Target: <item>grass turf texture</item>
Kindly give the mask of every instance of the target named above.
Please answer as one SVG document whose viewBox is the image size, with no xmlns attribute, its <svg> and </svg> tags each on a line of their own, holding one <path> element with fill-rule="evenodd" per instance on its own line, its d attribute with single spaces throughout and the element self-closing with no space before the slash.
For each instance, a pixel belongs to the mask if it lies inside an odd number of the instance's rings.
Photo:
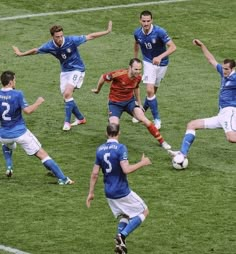
<svg viewBox="0 0 236 254">
<path fill-rule="evenodd" d="M 99 11 L 31 18 L 0 22 L 0 51 L 1 57 L 0 70 L 12 69 L 17 74 L 17 88 L 23 90 L 30 104 L 39 96 L 43 96 L 46 101 L 32 116 L 25 116 L 28 127 L 39 139 L 47 151 L 58 163 L 67 175 L 77 182 L 74 186 L 58 186 L 55 179 L 47 176 L 46 171 L 36 158 L 27 157 L 19 147 L 14 153 L 14 175 L 11 180 L 5 177 L 4 161 L 2 157 L 0 180 L 0 244 L 35 254 L 52 253 L 101 253 L 113 253 L 113 240 L 116 230 L 116 223 L 105 201 L 101 175 L 96 188 L 95 198 L 90 209 L 86 208 L 85 204 L 89 183 L 90 174 L 94 161 L 96 147 L 105 141 L 105 128 L 107 123 L 106 106 L 109 87 L 105 85 L 99 95 L 92 94 L 90 90 L 95 87 L 98 79 L 102 73 L 110 70 L 127 67 L 129 59 L 133 57 L 133 31 L 138 25 L 139 13 L 146 8 L 154 13 L 154 22 L 167 29 L 177 46 L 177 50 L 171 57 L 170 65 L 165 79 L 158 92 L 159 103 L 163 126 L 161 133 L 174 148 L 179 149 L 187 121 L 195 118 L 211 116 L 217 114 L 217 99 L 219 83 L 219 76 L 205 60 L 200 50 L 192 45 L 192 39 L 198 38 L 205 42 L 220 63 L 225 58 L 235 58 L 235 35 L 233 31 L 236 3 L 232 1 L 212 1 L 195 0 L 185 2 Z M 196 140 L 189 155 L 189 166 L 187 170 L 179 172 L 171 168 L 171 161 L 167 154 L 160 148 L 144 127 L 139 124 L 132 124 L 130 116 L 123 114 L 121 122 L 121 142 L 128 144 L 130 163 L 138 161 L 143 152 L 152 159 L 153 164 L 129 176 L 130 185 L 146 202 L 150 210 L 150 215 L 141 227 L 129 236 L 127 243 L 129 253 L 170 254 L 209 254 L 233 254 L 236 248 L 235 184 L 236 180 L 235 161 L 235 145 L 227 143 L 222 130 L 206 131 L 198 131 Z M 64 113 L 63 104 L 58 85 L 60 71 L 58 62 L 52 56 L 34 56 L 19 58 L 14 56 L 11 45 L 16 45 L 23 51 L 40 45 L 51 38 L 48 31 L 50 26 L 56 23 L 63 25 L 65 35 L 76 34 L 85 34 L 106 29 L 109 18 L 113 20 L 113 31 L 110 35 L 88 42 L 79 48 L 87 68 L 85 80 L 82 88 L 74 93 L 74 97 L 87 119 L 87 124 L 73 128 L 71 132 L 66 133 L 62 131 Z M 46 12 L 143 2 L 139 0 L 131 1 L 66 1 L 51 1 L 47 4 L 43 1 L 8 1 L 2 0 L 0 4 L 0 17 Z M 142 86 L 142 97 L 146 94 Z M 146 115 L 150 117 L 149 110 Z"/>
</svg>

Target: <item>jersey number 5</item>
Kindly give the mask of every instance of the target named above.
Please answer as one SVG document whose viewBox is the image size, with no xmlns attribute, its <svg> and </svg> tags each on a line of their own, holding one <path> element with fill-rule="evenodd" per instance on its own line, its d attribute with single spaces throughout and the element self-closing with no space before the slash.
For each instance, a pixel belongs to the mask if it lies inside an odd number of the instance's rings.
<svg viewBox="0 0 236 254">
<path fill-rule="evenodd" d="M 105 153 L 104 156 L 104 160 L 107 164 L 109 166 L 105 169 L 106 171 L 106 173 L 110 173 L 112 170 L 112 165 L 110 161 L 109 162 L 110 153 Z"/>
</svg>

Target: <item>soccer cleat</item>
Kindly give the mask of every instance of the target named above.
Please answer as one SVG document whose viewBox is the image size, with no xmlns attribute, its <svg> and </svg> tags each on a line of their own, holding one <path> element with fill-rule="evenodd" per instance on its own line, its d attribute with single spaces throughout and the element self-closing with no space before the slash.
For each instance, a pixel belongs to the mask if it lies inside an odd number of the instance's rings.
<svg viewBox="0 0 236 254">
<path fill-rule="evenodd" d="M 158 130 L 161 129 L 161 120 L 160 119 L 156 119 L 153 121 L 155 126 Z"/>
<path fill-rule="evenodd" d="M 169 149 L 168 152 L 168 153 L 171 157 L 175 157 L 176 155 L 182 153 L 179 151 L 174 151 Z"/>
<path fill-rule="evenodd" d="M 65 180 L 59 179 L 58 182 L 59 185 L 71 185 L 75 183 L 75 182 L 68 177 L 67 176 Z"/>
<path fill-rule="evenodd" d="M 117 234 L 114 240 L 115 240 L 115 245 L 116 243 L 115 249 L 115 253 L 124 254 L 128 253 L 127 252 L 127 248 L 125 242 L 125 241 L 126 240 L 122 239 L 121 234 Z"/>
<path fill-rule="evenodd" d="M 65 122 L 63 127 L 63 131 L 68 131 L 72 128 L 71 127 L 70 123 L 66 122 Z"/>
<path fill-rule="evenodd" d="M 133 124 L 134 123 L 139 123 L 139 119 L 138 121 L 134 116 L 132 119 Z"/>
<path fill-rule="evenodd" d="M 7 177 L 11 177 L 13 174 L 13 169 L 11 167 L 8 167 L 7 171 L 6 169 L 6 175 Z"/>
<path fill-rule="evenodd" d="M 170 150 L 171 148 L 171 146 L 165 141 L 160 145 L 166 150 Z"/>
<path fill-rule="evenodd" d="M 86 119 L 84 118 L 81 120 L 77 119 L 70 125 L 73 126 L 80 125 L 81 124 L 85 124 L 86 123 Z"/>
</svg>

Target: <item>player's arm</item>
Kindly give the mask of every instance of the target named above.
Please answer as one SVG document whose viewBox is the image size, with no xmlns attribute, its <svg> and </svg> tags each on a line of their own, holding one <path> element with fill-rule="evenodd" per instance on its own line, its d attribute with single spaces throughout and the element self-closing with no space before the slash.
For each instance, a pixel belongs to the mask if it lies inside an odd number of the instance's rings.
<svg viewBox="0 0 236 254">
<path fill-rule="evenodd" d="M 33 103 L 33 104 L 28 106 L 23 109 L 23 112 L 27 114 L 31 114 L 32 113 L 36 110 L 37 110 L 38 107 L 44 102 L 44 98 L 40 97 Z"/>
<path fill-rule="evenodd" d="M 86 204 L 89 209 L 91 202 L 94 198 L 94 192 L 95 186 L 97 182 L 99 175 L 100 166 L 99 166 L 95 164 L 94 165 L 91 175 L 90 180 L 90 186 L 88 195 L 86 200 Z"/>
<path fill-rule="evenodd" d="M 211 64 L 215 69 L 218 63 L 215 58 L 210 52 L 207 48 L 200 40 L 196 39 L 194 39 L 193 42 L 193 44 L 200 47 L 204 55 L 210 64 Z"/>
<path fill-rule="evenodd" d="M 105 81 L 103 77 L 103 76 L 102 74 L 98 81 L 97 86 L 96 88 L 90 90 L 94 93 L 97 94 L 100 92 L 100 91 Z"/>
<path fill-rule="evenodd" d="M 138 58 L 139 46 L 139 45 L 136 40 L 134 43 L 134 58 Z"/>
<path fill-rule="evenodd" d="M 143 154 L 140 161 L 138 163 L 132 164 L 130 165 L 128 160 L 124 160 L 120 162 L 120 164 L 124 173 L 127 174 L 131 173 L 144 166 L 150 165 L 151 163 L 150 159 Z"/>
<path fill-rule="evenodd" d="M 18 56 L 25 56 L 37 54 L 38 49 L 36 48 L 34 48 L 24 52 L 21 52 L 18 47 L 12 46 L 13 49 L 15 54 Z"/>
<path fill-rule="evenodd" d="M 112 31 L 112 21 L 110 21 L 108 22 L 108 26 L 107 30 L 103 31 L 97 32 L 92 33 L 85 36 L 86 38 L 86 40 L 91 40 L 108 34 Z"/>
<path fill-rule="evenodd" d="M 176 51 L 176 47 L 175 43 L 171 40 L 166 43 L 167 49 L 167 50 L 160 55 L 156 57 L 153 58 L 153 64 L 159 65 L 161 61 L 164 57 L 166 57 L 170 55 L 174 52 Z"/>
<path fill-rule="evenodd" d="M 136 100 L 137 101 L 139 106 L 142 106 L 141 98 L 140 93 L 140 88 L 139 87 L 134 89 L 134 93 Z"/>
</svg>

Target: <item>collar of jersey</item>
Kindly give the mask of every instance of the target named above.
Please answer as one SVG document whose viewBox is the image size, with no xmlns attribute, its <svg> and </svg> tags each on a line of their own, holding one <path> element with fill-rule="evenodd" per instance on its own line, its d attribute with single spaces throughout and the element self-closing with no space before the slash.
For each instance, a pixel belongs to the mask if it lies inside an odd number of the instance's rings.
<svg viewBox="0 0 236 254">
<path fill-rule="evenodd" d="M 149 31 L 148 34 L 145 35 L 149 35 L 152 31 L 153 29 L 153 24 L 152 23 Z M 143 28 L 142 27 L 142 32 L 145 34 Z"/>
<path fill-rule="evenodd" d="M 12 88 L 3 88 L 0 90 L 5 91 L 9 91 L 14 89 Z"/>
<path fill-rule="evenodd" d="M 114 139 L 110 138 L 112 139 L 108 139 L 107 142 L 114 142 L 119 143 L 118 140 Z"/>
</svg>

